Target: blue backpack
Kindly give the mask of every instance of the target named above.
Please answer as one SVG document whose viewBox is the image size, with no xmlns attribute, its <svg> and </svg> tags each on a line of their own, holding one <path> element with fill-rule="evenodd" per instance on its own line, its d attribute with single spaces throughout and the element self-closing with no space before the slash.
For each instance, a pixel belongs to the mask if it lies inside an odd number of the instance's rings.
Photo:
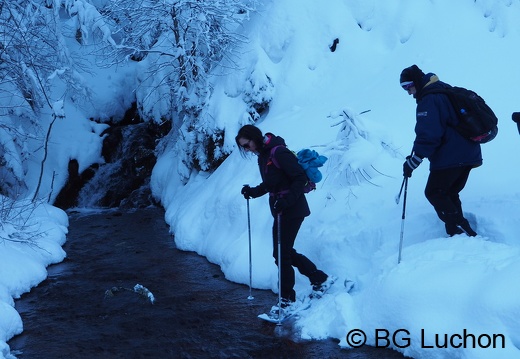
<svg viewBox="0 0 520 359">
<path fill-rule="evenodd" d="M 307 177 L 307 181 L 304 187 L 304 193 L 308 193 L 316 189 L 316 184 L 322 180 L 322 175 L 318 167 L 321 167 L 327 161 L 327 157 L 318 154 L 316 151 L 308 149 L 303 149 L 294 155 L 297 157 L 299 163 L 305 172 Z M 270 152 L 270 156 L 269 160 L 278 168 L 281 168 L 275 159 L 274 154 L 277 148 L 282 146 L 286 147 L 283 145 L 279 145 L 273 147 Z"/>
</svg>

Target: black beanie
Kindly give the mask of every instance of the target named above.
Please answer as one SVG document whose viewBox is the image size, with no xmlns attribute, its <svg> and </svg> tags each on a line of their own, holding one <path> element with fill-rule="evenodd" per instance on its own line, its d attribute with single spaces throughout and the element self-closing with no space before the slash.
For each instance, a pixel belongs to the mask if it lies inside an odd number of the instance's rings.
<svg viewBox="0 0 520 359">
<path fill-rule="evenodd" d="M 421 69 L 416 65 L 412 65 L 412 66 L 406 68 L 401 72 L 400 79 L 400 83 L 411 81 L 413 81 L 416 88 L 418 90 L 422 87 L 420 87 L 422 79 L 425 75 Z"/>
</svg>

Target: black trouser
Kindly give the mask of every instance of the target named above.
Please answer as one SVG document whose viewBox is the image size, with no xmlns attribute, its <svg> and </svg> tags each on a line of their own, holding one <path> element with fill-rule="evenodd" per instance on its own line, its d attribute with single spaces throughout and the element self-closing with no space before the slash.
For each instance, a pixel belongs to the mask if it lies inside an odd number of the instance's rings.
<svg viewBox="0 0 520 359">
<path fill-rule="evenodd" d="M 447 232 L 451 235 L 450 231 L 458 224 L 465 220 L 463 216 L 462 206 L 459 196 L 460 191 L 465 187 L 470 172 L 473 167 L 471 166 L 458 167 L 440 170 L 431 170 L 425 189 L 425 195 L 428 200 L 433 206 L 438 216 L 446 225 Z"/>
<path fill-rule="evenodd" d="M 316 265 L 305 256 L 297 252 L 293 247 L 298 232 L 304 219 L 304 217 L 290 218 L 280 215 L 281 221 L 281 265 L 278 264 L 278 216 L 275 218 L 273 226 L 273 257 L 281 272 L 281 297 L 286 300 L 295 301 L 296 296 L 294 291 L 295 277 L 293 266 L 297 268 L 301 274 L 307 276 L 312 284 L 320 284 L 327 279 L 327 275 L 322 271 L 317 269 Z"/>
</svg>

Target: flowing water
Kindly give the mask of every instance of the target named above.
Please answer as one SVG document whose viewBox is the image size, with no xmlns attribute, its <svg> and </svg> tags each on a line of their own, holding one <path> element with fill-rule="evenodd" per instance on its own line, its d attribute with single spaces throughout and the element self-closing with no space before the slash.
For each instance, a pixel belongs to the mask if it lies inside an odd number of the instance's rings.
<svg viewBox="0 0 520 359">
<path fill-rule="evenodd" d="M 290 325 L 277 326 L 260 320 L 256 316 L 276 301 L 277 296 L 270 291 L 253 290 L 254 300 L 248 300 L 249 288 L 226 280 L 219 268 L 196 254 L 177 250 L 165 224 L 163 209 L 150 208 L 121 213 L 116 210 L 87 214 L 71 213 L 68 240 L 64 247 L 68 256 L 62 263 L 49 267 L 49 275 L 47 279 L 16 302 L 16 308 L 23 318 L 24 332 L 8 342 L 12 352 L 20 359 L 37 359 L 158 358 L 333 358 L 382 359 L 404 358 L 393 350 L 367 347 L 349 350 L 340 348 L 336 340 L 306 341 L 298 340 Z M 137 284 L 143 286 L 140 291 L 133 290 Z"/>
</svg>

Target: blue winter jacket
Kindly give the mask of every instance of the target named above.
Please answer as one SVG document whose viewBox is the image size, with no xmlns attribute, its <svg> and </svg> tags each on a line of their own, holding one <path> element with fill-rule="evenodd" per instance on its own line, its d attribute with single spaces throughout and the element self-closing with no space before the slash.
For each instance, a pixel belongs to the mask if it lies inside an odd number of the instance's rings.
<svg viewBox="0 0 520 359">
<path fill-rule="evenodd" d="M 438 93 L 428 94 L 422 97 L 421 92 L 426 88 L 444 88 L 450 86 L 445 83 L 438 80 L 438 78 L 435 74 L 429 73 L 423 77 L 422 87 L 415 96 L 417 102 L 415 131 L 416 135 L 413 148 L 414 153 L 422 157 L 428 158 L 430 165 L 430 170 L 437 170 L 463 166 L 472 166 L 476 167 L 482 165 L 482 158 L 481 149 L 479 144 L 469 140 L 460 135 L 454 127 L 458 122 L 457 115 L 447 96 L 444 94 Z"/>
</svg>

